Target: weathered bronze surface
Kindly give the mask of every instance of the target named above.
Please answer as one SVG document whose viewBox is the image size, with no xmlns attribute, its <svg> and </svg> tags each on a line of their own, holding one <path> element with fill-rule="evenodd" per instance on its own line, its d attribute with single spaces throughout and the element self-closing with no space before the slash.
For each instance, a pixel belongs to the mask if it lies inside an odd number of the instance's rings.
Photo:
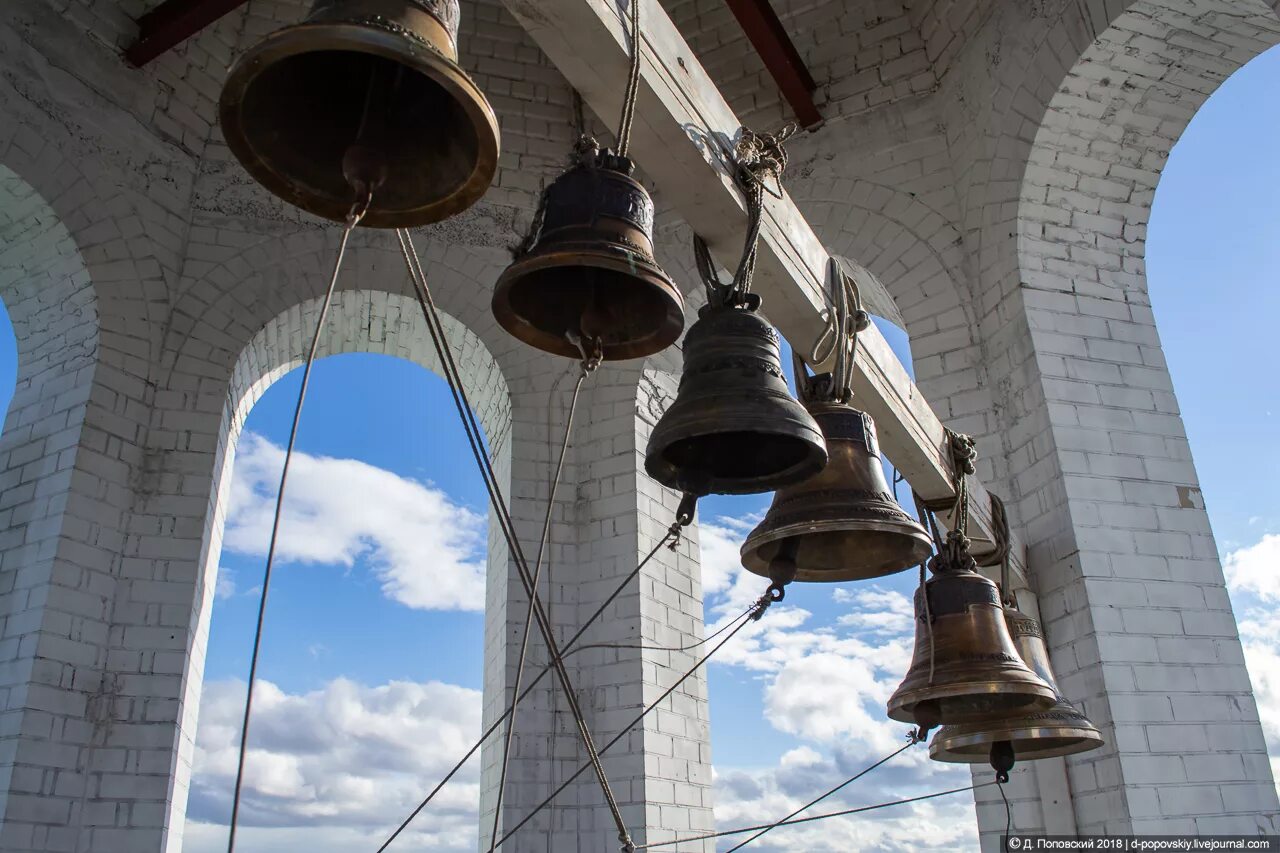
<svg viewBox="0 0 1280 853">
<path fill-rule="evenodd" d="M 826 467 L 817 476 L 778 491 L 765 518 L 748 537 L 741 550 L 743 564 L 750 572 L 777 580 L 771 567 L 784 545 L 788 545 L 784 559 L 795 560 L 795 580 L 832 582 L 871 579 L 897 572 L 924 561 L 931 552 L 931 541 L 925 530 L 902 510 L 891 494 L 881 466 L 874 425 L 870 416 L 848 405 L 835 402 L 814 402 L 806 405 L 824 434 L 829 457 Z"/>
<path fill-rule="evenodd" d="M 976 572 L 949 570 L 935 574 L 915 596 L 916 638 L 912 664 L 903 682 L 888 702 L 888 717 L 927 727 L 999 720 L 1017 715 L 1047 711 L 1057 699 L 1054 689 L 1022 662 L 1006 625 L 996 585 Z M 930 616 L 932 631 L 932 659 L 930 635 Z"/>
<path fill-rule="evenodd" d="M 496 171 L 499 152 L 498 122 L 485 96 L 457 63 L 456 37 L 459 14 L 457 0 L 317 0 L 305 22 L 281 29 L 263 39 L 236 62 L 226 81 L 219 106 L 227 144 L 253 178 L 287 202 L 316 215 L 341 222 L 357 197 L 343 163 L 353 146 L 360 149 L 363 162 L 376 161 L 387 179 L 375 191 L 372 206 L 362 224 L 372 227 L 412 227 L 441 221 L 470 207 L 485 193 Z"/>
<path fill-rule="evenodd" d="M 645 468 L 650 476 L 668 487 L 696 495 L 762 493 L 798 483 L 820 472 L 828 459 L 824 441 L 816 421 L 790 393 L 782 371 L 778 334 L 754 309 L 726 306 L 707 306 L 688 333 L 684 343 L 685 365 L 677 397 L 655 426 L 646 451 Z"/>
<path fill-rule="evenodd" d="M 1038 621 L 1013 608 L 1005 608 L 1005 620 L 1015 646 L 1023 661 L 1056 692 L 1056 702 L 1046 711 L 1025 713 L 996 722 L 984 722 L 944 726 L 930 741 L 930 757 L 939 761 L 958 763 L 987 763 L 993 744 L 1004 742 L 1010 743 L 1016 760 L 1031 760 L 1087 752 L 1104 744 L 1102 735 L 1089 719 L 1062 696 L 1055 679 L 1041 627 Z"/>
<path fill-rule="evenodd" d="M 587 341 L 599 340 L 604 360 L 636 358 L 653 354 L 676 342 L 684 327 L 683 296 L 654 259 L 652 239 L 654 206 L 645 188 L 631 177 L 632 161 L 594 148 L 581 151 L 577 162 L 547 188 L 533 247 L 505 270 L 498 281 L 491 306 L 497 321 L 513 336 L 541 350 L 569 357 L 581 356 L 572 336 Z"/>
</svg>

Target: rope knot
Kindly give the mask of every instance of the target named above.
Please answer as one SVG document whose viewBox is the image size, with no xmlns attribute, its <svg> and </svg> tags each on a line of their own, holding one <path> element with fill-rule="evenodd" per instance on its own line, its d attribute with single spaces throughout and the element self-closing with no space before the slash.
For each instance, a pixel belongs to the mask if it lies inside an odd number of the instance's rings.
<svg viewBox="0 0 1280 853">
<path fill-rule="evenodd" d="M 974 475 L 976 471 L 976 463 L 977 457 L 976 444 L 973 438 L 968 435 L 954 432 L 948 429 L 947 431 L 953 463 L 957 471 L 967 475 Z"/>
<path fill-rule="evenodd" d="M 741 128 L 734 152 L 740 179 L 749 185 L 754 184 L 764 187 L 766 178 L 771 176 L 778 185 L 778 193 L 769 192 L 781 199 L 781 175 L 789 161 L 789 155 L 784 146 L 785 142 L 799 130 L 798 125 L 793 122 L 788 124 L 776 133 L 759 133 L 745 127 Z"/>
</svg>

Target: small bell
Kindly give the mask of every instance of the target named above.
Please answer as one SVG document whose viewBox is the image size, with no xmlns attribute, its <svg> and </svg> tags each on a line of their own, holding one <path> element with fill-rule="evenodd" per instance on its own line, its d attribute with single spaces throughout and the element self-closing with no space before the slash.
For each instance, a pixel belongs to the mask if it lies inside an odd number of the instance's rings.
<svg viewBox="0 0 1280 853">
<path fill-rule="evenodd" d="M 362 188 L 378 189 L 362 224 L 372 227 L 410 227 L 439 222 L 472 206 L 486 191 L 496 171 L 499 152 L 498 122 L 484 95 L 457 62 L 458 0 L 316 0 L 305 22 L 270 33 L 233 65 L 219 101 L 223 132 L 230 149 L 256 181 L 292 205 L 324 218 L 342 222 Z"/>
<path fill-rule="evenodd" d="M 751 297 L 749 306 L 709 305 L 703 308 L 684 341 L 685 364 L 677 397 L 655 426 L 647 447 L 645 465 L 648 474 L 663 485 L 690 494 L 750 494 L 770 491 L 803 481 L 821 471 L 827 460 L 825 443 L 816 421 L 789 392 L 782 370 L 779 339 L 774 329 L 757 313 L 758 299 Z"/>
<path fill-rule="evenodd" d="M 1045 712 L 1057 699 L 1054 689 L 1023 662 L 1007 628 L 996 584 L 974 571 L 945 564 L 915 595 L 916 637 L 913 661 L 905 678 L 888 702 L 889 718 L 926 727 L 1001 720 L 1017 715 Z"/>
<path fill-rule="evenodd" d="M 743 565 L 751 572 L 776 580 L 774 563 L 782 556 L 786 575 L 794 562 L 794 579 L 803 582 L 833 582 L 871 579 L 897 572 L 926 560 L 931 552 L 931 541 L 925 530 L 902 510 L 891 494 L 881 466 L 874 424 L 870 416 L 848 405 L 830 400 L 805 404 L 823 431 L 829 455 L 826 467 L 816 476 L 778 491 L 765 518 L 748 537 L 741 550 Z"/>
<path fill-rule="evenodd" d="M 631 177 L 633 162 L 591 145 L 580 145 L 575 163 L 546 189 L 533 246 L 504 271 L 497 283 L 491 308 L 497 320 L 511 335 L 543 351 L 573 358 L 582 354 L 573 340 L 598 341 L 604 360 L 638 358 L 657 353 L 677 340 L 684 327 L 683 297 L 653 256 L 654 206 L 645 188 Z"/>
<path fill-rule="evenodd" d="M 1023 661 L 1056 692 L 1056 701 L 1048 710 L 1022 714 L 995 722 L 948 725 L 939 730 L 930 743 L 930 757 L 935 760 L 956 763 L 987 763 L 996 744 L 1008 743 L 1016 760 L 1033 760 L 1090 751 L 1104 745 L 1102 735 L 1089 719 L 1061 695 L 1054 676 L 1040 622 L 1013 608 L 1006 608 L 1004 616 L 1010 635 Z"/>
</svg>

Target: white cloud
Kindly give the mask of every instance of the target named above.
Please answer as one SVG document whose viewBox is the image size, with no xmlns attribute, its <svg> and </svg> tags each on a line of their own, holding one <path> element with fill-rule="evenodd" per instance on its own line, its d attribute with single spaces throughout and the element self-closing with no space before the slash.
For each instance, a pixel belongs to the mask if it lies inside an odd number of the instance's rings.
<svg viewBox="0 0 1280 853">
<path fill-rule="evenodd" d="M 1222 563 L 1236 614 L 1244 653 L 1274 774 L 1280 780 L 1280 615 L 1273 606 L 1280 600 L 1280 534 L 1265 534 L 1258 543 L 1229 552 Z"/>
<path fill-rule="evenodd" d="M 236 593 L 237 589 L 232 570 L 224 566 L 219 566 L 215 590 L 215 597 L 219 600 L 224 600 L 232 598 Z"/>
<path fill-rule="evenodd" d="M 1235 550 L 1228 554 L 1223 563 L 1224 572 L 1232 592 L 1251 592 L 1266 602 L 1280 601 L 1280 534 L 1268 534 L 1252 546 Z"/>
<path fill-rule="evenodd" d="M 761 596 L 769 584 L 768 579 L 747 572 L 741 563 L 740 552 L 742 543 L 761 518 L 757 514 L 740 518 L 720 517 L 699 523 L 700 557 L 704 597 L 708 613 L 720 619 L 739 615 Z"/>
<path fill-rule="evenodd" d="M 484 601 L 484 518 L 454 502 L 441 490 L 357 460 L 315 456 L 295 451 L 291 464 L 277 557 L 302 563 L 352 565 L 365 561 L 376 573 L 387 596 L 412 608 L 482 610 Z M 225 547 L 237 553 L 266 556 L 284 450 L 256 434 L 245 433 L 240 440 L 232 482 L 229 515 L 224 539 Z"/>
<path fill-rule="evenodd" d="M 473 742 L 480 732 L 481 696 L 478 691 L 441 683 L 394 682 L 372 688 L 340 678 L 311 693 L 288 694 L 269 682 L 258 682 L 241 810 L 241 826 L 246 849 L 336 851 L 368 847 L 370 840 L 390 833 Z M 245 687 L 242 681 L 222 681 L 206 685 L 202 704 L 184 850 L 195 853 L 225 849 Z M 474 760 L 438 795 L 404 840 L 405 849 L 474 850 L 480 769 Z"/>
<path fill-rule="evenodd" d="M 943 851 L 977 849 L 976 815 L 971 794 L 959 793 L 949 797 L 898 806 L 861 815 L 846 816 L 775 829 L 751 844 L 749 849 L 779 853 L 845 853 L 849 851 Z M 766 770 L 725 769 L 716 774 L 715 811 L 718 829 L 757 825 L 787 815 L 856 773 L 873 759 L 852 760 L 848 755 L 825 756 L 810 748 L 801 747 L 784 754 L 777 768 Z M 921 745 L 808 810 L 802 816 L 819 815 L 969 785 L 969 772 L 956 766 L 937 767 L 932 773 L 913 769 L 907 756 L 925 752 Z M 751 836 L 744 834 L 726 839 L 728 846 Z"/>
</svg>

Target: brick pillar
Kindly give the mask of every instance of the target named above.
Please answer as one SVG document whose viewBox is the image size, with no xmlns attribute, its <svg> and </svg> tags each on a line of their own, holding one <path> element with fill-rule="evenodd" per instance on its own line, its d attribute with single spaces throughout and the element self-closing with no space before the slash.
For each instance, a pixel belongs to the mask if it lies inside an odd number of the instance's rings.
<svg viewBox="0 0 1280 853">
<path fill-rule="evenodd" d="M 541 588 L 559 642 L 567 640 L 666 532 L 679 499 L 637 472 L 652 422 L 675 389 L 670 374 L 624 366 L 605 365 L 589 380 L 580 402 L 569 460 L 557 497 L 548 563 Z M 603 764 L 634 840 L 640 843 L 711 828 L 709 733 L 704 675 L 688 681 L 604 756 Z M 675 552 L 664 548 L 586 633 L 579 644 L 639 644 L 680 647 L 701 638 L 702 613 L 696 542 L 686 538 Z M 596 746 L 601 748 L 698 659 L 693 653 L 592 649 L 568 657 L 568 668 Z M 511 828 L 587 760 L 577 730 L 553 673 L 521 704 L 503 808 L 503 826 Z M 528 559 L 533 562 L 545 507 L 549 474 L 563 434 L 564 409 L 573 377 L 566 378 L 552 405 L 548 442 L 547 390 L 570 363 L 559 359 L 513 388 L 512 507 Z M 547 850 L 568 853 L 596 853 L 618 849 L 617 832 L 593 772 L 589 770 L 502 848 L 507 853 Z M 491 569 L 486 633 L 485 724 L 489 725 L 509 702 L 527 601 L 513 566 Z M 481 842 L 487 850 L 502 742 L 496 735 L 486 746 L 483 756 Z M 525 684 L 549 661 L 548 655 L 535 626 L 531 639 Z"/>
</svg>

